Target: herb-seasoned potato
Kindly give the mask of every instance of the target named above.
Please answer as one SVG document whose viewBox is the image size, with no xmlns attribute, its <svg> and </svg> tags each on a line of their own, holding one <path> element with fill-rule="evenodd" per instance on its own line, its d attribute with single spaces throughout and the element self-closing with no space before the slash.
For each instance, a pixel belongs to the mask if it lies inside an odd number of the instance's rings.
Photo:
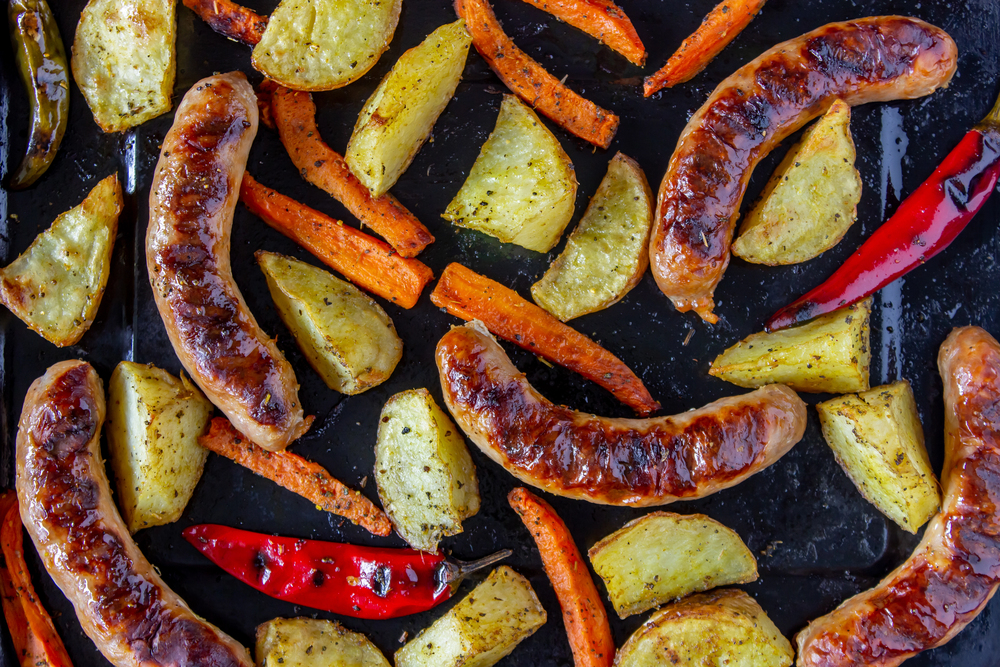
<svg viewBox="0 0 1000 667">
<path fill-rule="evenodd" d="M 81 15 L 73 44 L 71 65 L 74 78 L 89 106 L 98 125 L 106 132 L 122 131 L 158 116 L 170 110 L 175 75 L 176 3 L 159 0 L 90 0 Z"/>
<path fill-rule="evenodd" d="M 755 581 L 757 577 L 757 566 L 753 555 L 734 531 L 702 514 L 682 515 L 666 512 L 654 512 L 627 524 L 621 529 L 601 540 L 588 551 L 595 572 L 604 580 L 611 601 L 621 619 L 642 612 L 674 599 L 718 586 Z"/>
<path fill-rule="evenodd" d="M 851 306 L 816 318 L 801 325 L 769 333 L 763 332 L 752 335 L 726 350 L 713 361 L 709 374 L 742 387 L 755 388 L 774 383 L 783 383 L 798 391 L 839 393 L 869 390 L 870 343 L 869 319 L 872 299 L 868 298 Z"/>
<path fill-rule="evenodd" d="M 215 407 L 185 376 L 179 379 L 157 367 L 124 361 L 116 367 L 109 384 L 107 437 L 112 466 L 114 470 L 120 510 L 131 533 L 146 527 L 171 523 L 180 517 L 201 476 L 208 451 L 198 444 L 198 439 L 205 431 Z"/>
<path fill-rule="evenodd" d="M 462 521 L 478 512 L 480 504 L 475 467 L 460 432 L 445 413 L 440 409 L 426 389 L 415 389 L 396 394 L 387 401 L 381 413 L 376 449 L 375 478 L 380 500 L 397 531 L 413 548 L 436 553 L 439 541 L 443 536 L 459 534 L 462 530 Z"/>
<path fill-rule="evenodd" d="M 826 114 L 805 135 L 800 143 L 791 150 L 770 179 L 760 199 L 744 219 L 739 236 L 732 246 L 732 253 L 750 262 L 772 265 L 796 264 L 814 258 L 837 244 L 856 219 L 856 209 L 861 197 L 862 185 L 860 175 L 855 167 L 856 151 L 850 132 L 850 106 L 838 99 Z"/>
<path fill-rule="evenodd" d="M 940 489 L 930 465 L 915 401 L 910 385 L 905 380 L 853 395 L 842 396 L 817 405 L 824 438 L 833 450 L 837 460 L 865 498 L 904 529 L 914 534 L 940 507 Z"/>
<path fill-rule="evenodd" d="M 277 618 L 257 626 L 256 635 L 256 667 L 390 667 L 389 663 L 379 650 L 362 634 L 350 631 L 332 621 L 307 618 L 297 618 L 289 619 Z"/>
<path fill-rule="evenodd" d="M 0 296 L 4 305 L 30 328 L 54 344 L 61 347 L 75 344 L 91 326 L 105 289 L 110 269 L 111 255 L 123 199 L 117 175 L 112 175 L 104 179 L 93 188 L 81 204 L 59 215 L 48 229 L 37 236 L 28 249 L 8 266 L 0 270 Z"/>
<path fill-rule="evenodd" d="M 399 19 L 402 0 L 282 0 L 270 17 L 266 28 L 252 55 L 253 66 L 268 77 L 291 89 L 309 91 L 329 90 L 345 86 L 364 75 L 377 61 L 391 41 Z"/>
<path fill-rule="evenodd" d="M 609 307 L 625 296 L 641 279 L 648 265 L 648 240 L 652 219 L 653 196 L 643 171 L 635 161 L 618 152 L 609 164 L 607 173 L 578 225 L 571 234 L 563 251 L 531 290 L 534 301 L 564 322 L 568 320 Z"/>
<path fill-rule="evenodd" d="M 539 252 L 547 252 L 556 244 L 573 215 L 577 187 L 574 166 L 554 135 L 547 129 L 534 112 L 513 95 L 505 95 L 496 126 L 484 145 L 467 179 L 442 216 L 458 226 L 479 230 L 504 242 L 514 243 Z"/>
<path fill-rule="evenodd" d="M 663 665 L 678 667 L 704 667 L 722 665 L 729 667 L 790 667 L 795 654 L 791 645 L 756 602 L 746 593 L 736 590 L 725 590 L 694 596 L 659 610 L 637 630 L 619 650 L 614 663 L 615 667 L 659 667 Z"/>
<path fill-rule="evenodd" d="M 345 154 L 345 160 L 354 174 L 376 197 L 388 191 L 407 167 L 430 134 L 434 124 L 453 96 L 462 75 L 471 41 L 462 19 L 439 27 L 420 44 L 404 53 L 381 82 L 360 113 Z"/>
<path fill-rule="evenodd" d="M 361 393 L 387 380 L 402 357 L 402 343 L 391 320 L 381 307 L 357 288 L 323 270 L 295 259 L 275 253 L 260 251 L 256 255 L 281 318 L 289 328 L 306 358 L 331 389 L 350 395 Z"/>
</svg>

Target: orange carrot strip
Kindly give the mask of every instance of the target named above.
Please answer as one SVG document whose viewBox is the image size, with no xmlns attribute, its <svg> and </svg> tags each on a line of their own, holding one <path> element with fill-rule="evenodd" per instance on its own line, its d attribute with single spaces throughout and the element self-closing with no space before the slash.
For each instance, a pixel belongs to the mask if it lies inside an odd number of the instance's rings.
<svg viewBox="0 0 1000 667">
<path fill-rule="evenodd" d="M 272 112 L 281 140 L 293 162 L 307 181 L 327 192 L 341 203 L 364 225 L 369 226 L 404 257 L 410 258 L 420 253 L 434 238 L 425 226 L 389 193 L 375 199 L 352 173 L 341 155 L 334 151 L 322 140 L 315 119 L 316 108 L 310 93 L 290 90 L 279 86 L 272 95 Z"/>
<path fill-rule="evenodd" d="M 508 494 L 508 503 L 518 514 L 537 545 L 545 571 L 554 589 L 563 613 L 564 624 L 576 667 L 611 667 L 615 656 L 615 648 L 606 612 L 591 575 L 565 524 L 549 504 L 524 488 L 516 488 Z"/>
<path fill-rule="evenodd" d="M 270 79 L 264 79 L 256 88 L 257 103 L 260 121 L 267 127 L 273 130 L 277 128 L 273 119 L 272 102 L 273 94 L 278 87 L 277 83 Z"/>
<path fill-rule="evenodd" d="M 295 241 L 329 266 L 359 286 L 408 309 L 415 305 L 423 289 L 434 278 L 431 269 L 418 260 L 402 258 L 386 243 L 331 218 L 259 183 L 246 173 L 241 184 L 240 198 L 247 208 L 270 226 Z"/>
<path fill-rule="evenodd" d="M 617 116 L 575 93 L 546 71 L 543 67 L 514 45 L 498 22 L 488 0 L 455 0 L 455 9 L 459 17 L 464 18 L 475 47 L 508 88 L 532 106 L 571 133 L 602 148 L 607 148 L 616 133 L 619 121 Z"/>
<path fill-rule="evenodd" d="M 183 4 L 193 11 L 215 31 L 231 40 L 240 42 L 249 46 L 253 46 L 259 43 L 268 23 L 268 17 L 258 15 L 254 11 L 228 0 L 183 0 Z"/>
<path fill-rule="evenodd" d="M 641 66 L 645 63 L 646 55 L 645 48 L 630 20 L 622 9 L 609 0 L 523 0 L 596 38 L 602 43 L 624 56 L 632 63 Z"/>
<path fill-rule="evenodd" d="M 591 339 L 558 320 L 546 311 L 525 299 L 512 290 L 457 263 L 453 263 L 446 267 L 430 297 L 434 304 L 465 320 L 479 319 L 491 332 L 532 352 L 576 372 L 609 390 L 623 403 L 643 416 L 660 408 L 659 403 L 654 401 L 640 379 L 619 359 Z"/>
<path fill-rule="evenodd" d="M 392 526 L 387 516 L 367 498 L 359 492 L 350 489 L 332 476 L 322 467 L 288 451 L 270 452 L 254 444 L 233 427 L 225 417 L 217 417 L 212 420 L 209 432 L 199 438 L 199 443 L 207 449 L 232 460 L 244 467 L 315 503 L 318 508 L 343 517 L 377 535 L 386 536 L 391 533 Z"/>
<path fill-rule="evenodd" d="M 699 73 L 749 24 L 764 5 L 767 0 L 724 0 L 710 12 L 696 31 L 688 37 L 660 70 L 644 80 L 644 94 L 647 98 L 662 89 L 688 81 Z"/>
</svg>

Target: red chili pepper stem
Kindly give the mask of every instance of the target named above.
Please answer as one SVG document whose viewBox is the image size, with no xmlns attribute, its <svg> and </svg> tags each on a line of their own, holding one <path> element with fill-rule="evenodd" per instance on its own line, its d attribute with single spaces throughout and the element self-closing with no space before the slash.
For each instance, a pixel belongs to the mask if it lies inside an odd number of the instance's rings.
<svg viewBox="0 0 1000 667">
<path fill-rule="evenodd" d="M 995 131 L 1000 129 L 1000 96 L 995 105 L 991 111 L 974 129 L 981 131 Z"/>
<path fill-rule="evenodd" d="M 484 569 L 501 561 L 512 555 L 512 551 L 508 548 L 487 556 L 473 561 L 460 561 L 449 559 L 443 560 L 435 571 L 435 580 L 440 588 L 449 587 L 452 595 L 463 580 L 474 572 Z"/>
</svg>

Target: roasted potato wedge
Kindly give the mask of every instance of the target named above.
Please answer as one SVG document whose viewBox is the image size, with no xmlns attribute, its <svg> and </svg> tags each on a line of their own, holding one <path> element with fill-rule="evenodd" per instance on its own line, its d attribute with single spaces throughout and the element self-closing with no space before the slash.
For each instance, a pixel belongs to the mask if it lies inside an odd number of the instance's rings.
<svg viewBox="0 0 1000 667">
<path fill-rule="evenodd" d="M 798 391 L 839 393 L 869 390 L 870 340 L 869 321 L 872 299 L 868 298 L 851 306 L 816 318 L 801 325 L 769 333 L 763 332 L 754 334 L 726 350 L 713 361 L 709 374 L 742 387 L 755 388 L 774 383 L 783 383 Z"/>
<path fill-rule="evenodd" d="M 654 512 L 631 522 L 594 545 L 588 554 L 595 571 L 604 581 L 611 601 L 620 618 L 625 618 L 695 592 L 707 590 L 713 587 L 754 581 L 757 577 L 757 564 L 752 554 L 735 531 L 702 514 L 682 515 L 666 512 Z"/>
<path fill-rule="evenodd" d="M 106 132 L 118 132 L 143 123 L 170 110 L 176 67 L 176 3 L 159 0 L 90 0 L 82 12 L 73 43 L 71 65 L 74 78 L 90 108 L 98 125 Z"/>
<path fill-rule="evenodd" d="M 352 285 L 319 268 L 292 258 L 275 253 L 259 251 L 256 256 L 280 315 L 309 362 L 330 388 L 348 395 L 358 394 L 380 384 L 389 378 L 402 356 L 402 343 L 390 318 L 376 302 Z"/>
<path fill-rule="evenodd" d="M 107 439 L 118 495 L 119 508 L 131 533 L 146 527 L 171 523 L 180 517 L 201 476 L 208 451 L 198 444 L 198 439 L 206 430 L 215 406 L 185 377 L 178 378 L 154 366 L 124 361 L 119 363 L 112 375 L 108 388 Z"/>
<path fill-rule="evenodd" d="M 388 47 L 398 23 L 402 0 L 282 0 L 271 15 L 260 41 L 253 50 L 252 65 L 268 77 L 291 89 L 307 91 L 329 90 L 345 86 L 361 77 L 373 66 Z"/>
<path fill-rule="evenodd" d="M 56 345 L 62 347 L 75 344 L 90 327 L 96 314 L 107 283 L 118 218 L 122 208 L 122 192 L 117 176 L 112 175 L 99 182 L 79 205 L 59 215 L 48 229 L 37 236 L 28 249 L 8 266 L 0 270 L 0 298 L 5 306 L 31 329 Z"/>
<path fill-rule="evenodd" d="M 405 52 L 381 82 L 360 113 L 345 154 L 345 159 L 353 174 L 377 197 L 387 192 L 406 169 L 430 134 L 434 124 L 453 96 L 461 77 L 471 42 L 471 38 L 465 28 L 464 19 L 435 29 L 420 45 Z"/>
<path fill-rule="evenodd" d="M 745 217 L 738 237 L 732 245 L 732 253 L 750 262 L 771 265 L 784 265 L 804 262 L 836 246 L 855 220 L 862 191 L 862 181 L 855 166 L 856 152 L 850 131 L 850 106 L 838 99 L 826 114 L 804 135 L 800 143 L 791 149 L 768 182 L 760 199 Z"/>
<path fill-rule="evenodd" d="M 395 653 L 395 667 L 490 667 L 507 655 L 524 639 L 531 635 L 546 622 L 547 616 L 528 581 L 507 566 L 501 566 L 495 570 L 464 599 Z"/>
<path fill-rule="evenodd" d="M 564 322 L 611 306 L 625 296 L 641 279 L 649 264 L 648 243 L 652 220 L 654 199 L 644 173 L 635 161 L 619 152 L 609 163 L 608 170 L 579 223 L 571 234 L 563 251 L 531 290 L 534 301 Z"/>
<path fill-rule="evenodd" d="M 904 380 L 857 394 L 842 396 L 817 405 L 822 431 L 837 460 L 865 498 L 905 530 L 914 533 L 940 508 L 940 489 L 930 465 L 916 403 L 909 383 Z"/>
<path fill-rule="evenodd" d="M 426 389 L 413 389 L 396 394 L 387 401 L 381 412 L 376 448 L 375 479 L 380 500 L 400 536 L 415 549 L 436 553 L 439 541 L 443 536 L 459 534 L 462 530 L 462 521 L 478 512 L 480 504 L 475 466 L 460 432 L 450 419 L 439 407 Z"/>
<path fill-rule="evenodd" d="M 256 667 L 391 667 L 389 663 L 375 645 L 362 634 L 350 631 L 335 622 L 308 618 L 297 618 L 289 619 L 277 618 L 257 626 L 256 637 Z"/>
<path fill-rule="evenodd" d="M 636 631 L 619 650 L 614 663 L 615 667 L 658 667 L 665 665 L 680 667 L 703 667 L 721 665 L 728 667 L 790 667 L 795 654 L 791 645 L 756 602 L 746 593 L 736 590 L 724 590 L 694 596 L 659 610 Z"/>
<path fill-rule="evenodd" d="M 556 244 L 573 215 L 577 186 L 574 166 L 556 138 L 544 125 L 533 111 L 513 95 L 505 95 L 495 128 L 483 146 L 466 181 L 444 212 L 443 217 L 459 226 L 478 230 L 505 242 L 513 243 L 534 251 L 547 252 Z"/>
</svg>

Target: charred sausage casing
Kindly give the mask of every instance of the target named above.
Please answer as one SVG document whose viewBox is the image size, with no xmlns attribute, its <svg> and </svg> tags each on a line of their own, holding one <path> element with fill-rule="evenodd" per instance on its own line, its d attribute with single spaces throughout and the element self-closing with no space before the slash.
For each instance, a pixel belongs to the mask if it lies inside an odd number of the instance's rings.
<svg viewBox="0 0 1000 667">
<path fill-rule="evenodd" d="M 438 343 L 436 356 L 445 403 L 463 432 L 487 455 L 525 483 L 554 494 L 603 504 L 646 506 L 702 497 L 736 484 L 773 463 L 802 438 L 806 421 L 806 408 L 795 392 L 782 385 L 772 385 L 742 396 L 723 399 L 682 415 L 645 419 L 614 419 L 598 417 L 555 405 L 540 395 L 527 381 L 481 324 L 477 322 L 454 328 Z"/>
<path fill-rule="evenodd" d="M 826 667 L 862 665 L 885 667 L 896 666 L 919 652 L 945 644 L 980 613 L 1000 585 L 1000 389 L 1000 346 L 994 338 L 977 326 L 954 330 L 940 349 L 938 363 L 944 386 L 945 420 L 945 458 L 942 479 L 944 499 L 941 511 L 931 521 L 913 555 L 875 587 L 848 600 L 831 613 L 811 622 L 797 637 L 800 667 Z"/>
<path fill-rule="evenodd" d="M 257 97 L 241 72 L 203 78 L 186 94 L 177 109 L 174 123 L 163 142 L 150 193 L 150 220 L 146 238 L 147 266 L 154 297 L 172 344 L 182 364 L 212 402 L 253 442 L 272 451 L 283 449 L 307 430 L 312 418 L 304 419 L 294 371 L 271 339 L 258 326 L 233 279 L 230 264 L 230 237 L 234 210 L 251 145 L 258 127 Z"/>
<path fill-rule="evenodd" d="M 23 407 L 16 440 L 16 484 L 22 520 L 50 576 L 74 606 L 83 629 L 109 661 L 118 667 L 253 667 L 245 648 L 216 628 L 198 617 L 159 577 L 135 545 L 113 503 L 100 451 L 100 432 L 106 410 L 102 382 L 90 365 L 81 361 L 58 362 L 31 385 Z"/>
<path fill-rule="evenodd" d="M 682 133 L 661 184 L 649 249 L 652 272 L 659 287 L 681 313 L 694 309 L 706 321 L 715 323 L 713 294 L 730 261 L 730 247 L 743 196 L 755 165 L 785 138 L 825 111 L 838 97 L 852 105 L 925 96 L 949 82 L 957 66 L 957 47 L 944 31 L 916 19 L 888 15 L 829 25 L 774 47 L 723 81 L 693 116 Z"/>
</svg>

